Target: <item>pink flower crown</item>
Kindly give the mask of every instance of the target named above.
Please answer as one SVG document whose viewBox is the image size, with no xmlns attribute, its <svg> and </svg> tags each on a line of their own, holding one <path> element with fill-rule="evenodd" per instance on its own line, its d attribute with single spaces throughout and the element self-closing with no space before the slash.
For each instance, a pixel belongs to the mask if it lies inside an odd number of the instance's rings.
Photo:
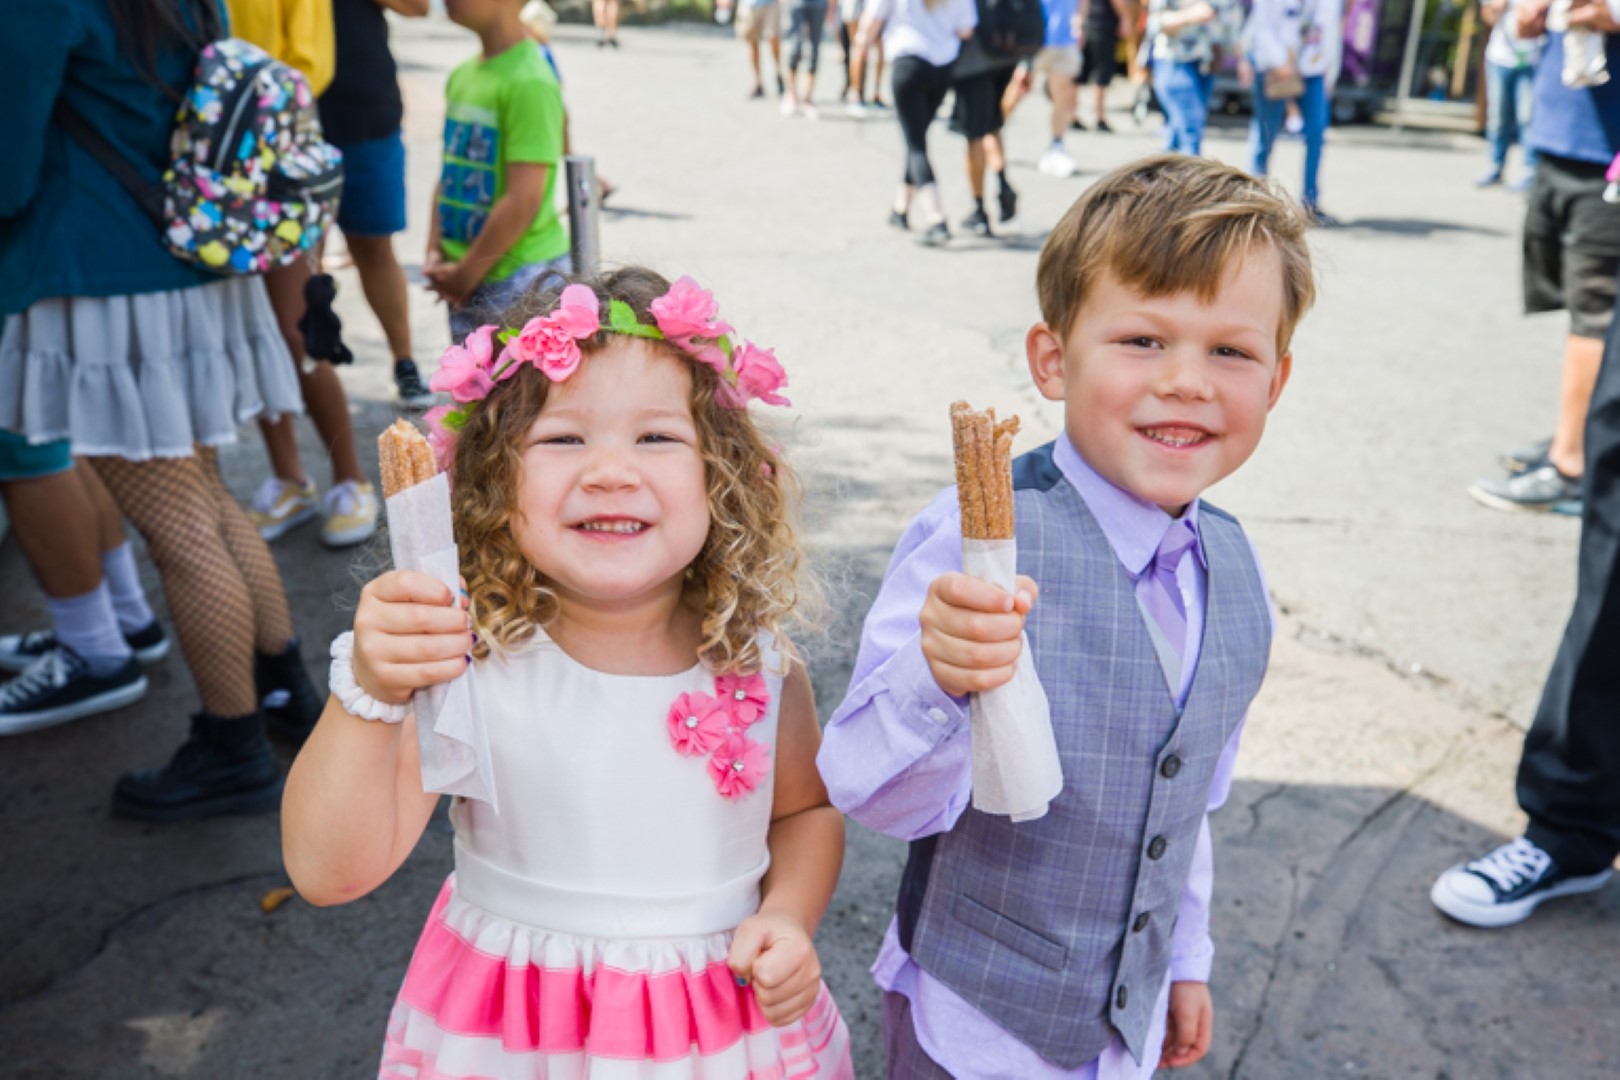
<svg viewBox="0 0 1620 1080">
<path fill-rule="evenodd" d="M 430 428 L 429 439 L 441 470 L 449 472 L 456 438 L 476 407 L 498 384 L 514 376 L 524 365 L 531 365 L 555 383 L 565 380 L 577 369 L 583 356 L 579 344 L 602 330 L 627 336 L 670 342 L 697 362 L 713 368 L 720 376 L 719 403 L 728 408 L 744 408 L 753 399 L 773 406 L 790 404 L 778 392 L 788 380 L 773 352 L 745 341 L 739 347 L 732 343 L 733 327 L 718 318 L 718 306 L 711 293 L 684 276 L 649 306 L 657 325 L 642 324 L 629 304 L 616 298 L 608 301 L 607 324 L 603 326 L 599 298 L 591 288 L 576 283 L 562 290 L 557 308 L 516 330 L 484 325 L 444 352 L 430 381 L 431 390 L 449 393 L 459 405 L 434 407 L 424 417 Z"/>
</svg>

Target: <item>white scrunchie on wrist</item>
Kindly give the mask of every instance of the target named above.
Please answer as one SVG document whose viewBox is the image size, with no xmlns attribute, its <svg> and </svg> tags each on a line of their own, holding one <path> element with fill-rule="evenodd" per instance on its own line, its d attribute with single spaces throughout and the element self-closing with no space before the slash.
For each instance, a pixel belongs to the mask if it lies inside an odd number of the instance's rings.
<svg viewBox="0 0 1620 1080">
<path fill-rule="evenodd" d="M 329 670 L 329 690 L 347 712 L 362 719 L 387 723 L 400 723 L 412 712 L 409 703 L 397 705 L 381 702 L 367 694 L 356 682 L 352 666 L 353 646 L 353 632 L 347 631 L 333 639 L 330 651 L 332 660 Z"/>
</svg>

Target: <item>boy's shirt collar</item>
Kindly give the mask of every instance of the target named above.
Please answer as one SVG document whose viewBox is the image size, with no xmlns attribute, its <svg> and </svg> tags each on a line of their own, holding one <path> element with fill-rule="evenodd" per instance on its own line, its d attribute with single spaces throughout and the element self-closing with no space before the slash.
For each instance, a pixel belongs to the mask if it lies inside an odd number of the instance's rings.
<svg viewBox="0 0 1620 1080">
<path fill-rule="evenodd" d="M 1194 550 L 1201 566 L 1208 570 L 1199 529 L 1199 511 L 1201 500 L 1195 499 L 1180 519 L 1174 518 L 1160 508 L 1114 485 L 1098 473 L 1078 452 L 1065 432 L 1055 441 L 1054 460 L 1064 476 L 1076 490 L 1098 523 L 1116 556 L 1133 578 L 1140 576 L 1154 556 L 1165 535 L 1173 526 L 1184 520 L 1195 534 Z"/>
</svg>

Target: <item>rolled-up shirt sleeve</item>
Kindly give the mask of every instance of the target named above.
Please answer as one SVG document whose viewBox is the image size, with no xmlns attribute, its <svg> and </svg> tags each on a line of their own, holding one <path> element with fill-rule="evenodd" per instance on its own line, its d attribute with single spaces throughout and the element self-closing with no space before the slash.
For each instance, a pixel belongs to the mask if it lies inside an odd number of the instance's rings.
<svg viewBox="0 0 1620 1080">
<path fill-rule="evenodd" d="M 959 510 L 953 489 L 938 497 L 911 525 L 901 538 L 866 622 L 849 692 L 827 725 L 817 763 L 834 805 L 854 820 L 880 833 L 908 840 L 948 830 L 967 807 L 971 794 L 971 753 L 967 699 L 950 696 L 937 685 L 921 649 L 918 616 L 932 581 L 943 573 L 961 570 Z"/>
</svg>

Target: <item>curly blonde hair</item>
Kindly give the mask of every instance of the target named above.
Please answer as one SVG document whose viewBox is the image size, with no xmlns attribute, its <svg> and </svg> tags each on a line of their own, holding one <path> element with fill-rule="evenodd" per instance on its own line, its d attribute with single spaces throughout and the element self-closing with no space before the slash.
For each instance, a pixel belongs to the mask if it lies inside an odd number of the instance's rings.
<svg viewBox="0 0 1620 1080">
<path fill-rule="evenodd" d="M 795 525 L 803 494 L 798 477 L 767 442 L 746 410 L 720 404 L 720 375 L 672 344 L 646 339 L 645 344 L 687 362 L 692 378 L 690 405 L 704 462 L 710 527 L 704 545 L 685 573 L 686 600 L 701 616 L 697 658 L 717 674 L 754 674 L 764 666 L 758 639 L 761 630 L 772 634 L 787 657 L 794 654 L 781 628 L 800 601 L 805 560 Z M 454 527 L 479 639 L 474 655 L 483 658 L 493 644 L 505 648 L 523 641 L 557 617 L 558 601 L 543 575 L 524 556 L 513 533 L 522 469 L 523 438 L 547 401 L 552 383 L 535 371 L 502 381 L 473 411 L 459 434 L 451 472 Z M 669 281 L 647 268 L 624 268 L 576 281 L 595 291 L 604 311 L 613 298 L 629 305 L 643 324 L 654 325 L 650 304 L 669 289 Z M 556 308 L 566 282 L 553 278 L 546 288 L 527 293 L 497 319 L 502 326 L 515 328 Z M 605 329 L 579 343 L 586 362 L 613 337 Z"/>
</svg>

